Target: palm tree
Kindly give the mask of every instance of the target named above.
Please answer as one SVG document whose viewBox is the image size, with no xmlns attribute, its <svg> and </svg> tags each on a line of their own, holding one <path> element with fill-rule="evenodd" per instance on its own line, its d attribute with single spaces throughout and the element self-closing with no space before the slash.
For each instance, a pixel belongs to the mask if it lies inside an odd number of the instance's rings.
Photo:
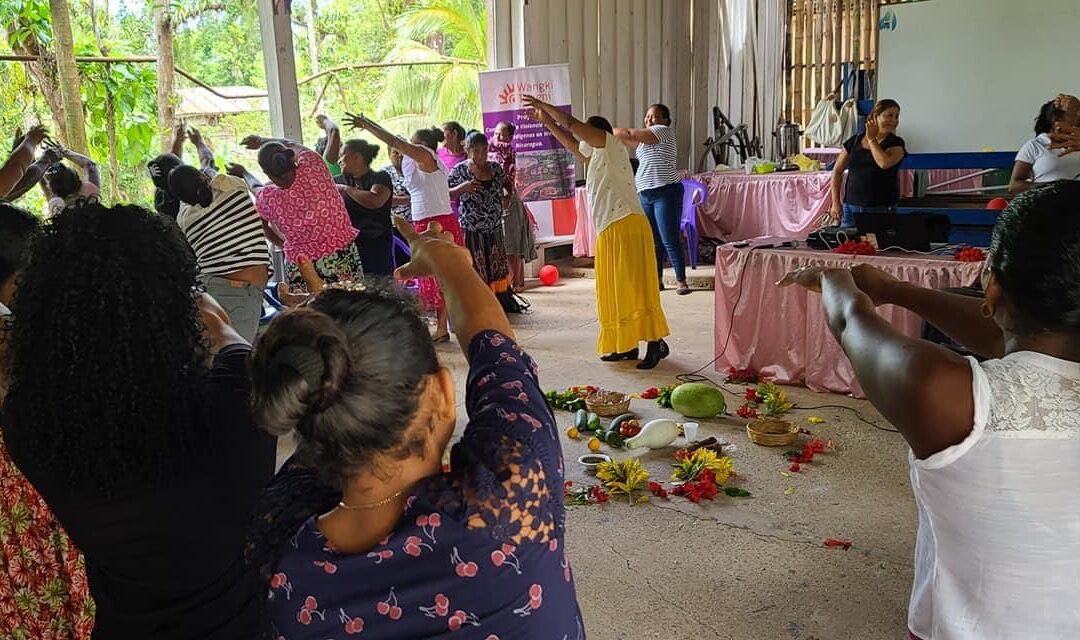
<svg viewBox="0 0 1080 640">
<path fill-rule="evenodd" d="M 467 128 L 481 124 L 478 70 L 487 67 L 487 22 L 485 0 L 428 0 L 400 15 L 395 24 L 398 37 L 394 47 L 383 62 L 450 62 L 454 64 L 395 67 L 387 73 L 376 109 L 378 116 L 394 129 L 405 131 L 447 120 L 457 120 Z"/>
</svg>

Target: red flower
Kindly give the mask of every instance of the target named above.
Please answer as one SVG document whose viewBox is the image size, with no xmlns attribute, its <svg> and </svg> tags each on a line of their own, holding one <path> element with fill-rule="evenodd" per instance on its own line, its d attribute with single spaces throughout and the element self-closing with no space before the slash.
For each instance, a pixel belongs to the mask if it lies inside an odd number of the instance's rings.
<svg viewBox="0 0 1080 640">
<path fill-rule="evenodd" d="M 796 462 L 792 462 L 790 466 L 789 465 L 789 470 L 792 472 L 800 472 L 801 468 L 800 463 Z"/>
<path fill-rule="evenodd" d="M 756 418 L 758 414 L 757 410 L 753 407 L 746 405 L 741 405 L 737 411 L 737 415 L 745 419 L 749 419 Z"/>
<path fill-rule="evenodd" d="M 831 538 L 824 540 L 823 544 L 827 547 L 838 547 L 847 550 L 852 546 L 852 542 L 849 540 Z"/>
<path fill-rule="evenodd" d="M 648 482 L 648 487 L 651 493 L 656 496 L 662 498 L 668 498 L 668 493 L 660 483 L 654 481 Z"/>
<path fill-rule="evenodd" d="M 981 248 L 965 247 L 958 250 L 954 255 L 954 260 L 964 262 L 983 262 L 986 258 L 986 254 Z"/>
<path fill-rule="evenodd" d="M 698 476 L 697 481 L 703 484 L 710 484 L 715 486 L 715 472 L 711 469 L 706 468 L 701 471 Z"/>
<path fill-rule="evenodd" d="M 745 396 L 744 395 L 745 400 L 752 402 L 757 402 L 758 398 L 757 392 L 755 388 L 750 387 L 746 389 Z"/>
<path fill-rule="evenodd" d="M 681 461 L 689 459 L 693 455 L 690 451 L 684 448 L 681 448 L 676 450 L 673 454 L 674 460 Z"/>
<path fill-rule="evenodd" d="M 606 491 L 599 486 L 594 486 L 590 488 L 589 495 L 596 503 L 601 504 L 608 502 L 610 498 Z"/>
</svg>

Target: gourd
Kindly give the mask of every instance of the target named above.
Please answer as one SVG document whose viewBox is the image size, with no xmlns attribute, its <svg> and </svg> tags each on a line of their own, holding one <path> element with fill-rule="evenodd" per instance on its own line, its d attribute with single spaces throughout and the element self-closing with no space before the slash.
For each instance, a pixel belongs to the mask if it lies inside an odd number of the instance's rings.
<svg viewBox="0 0 1080 640">
<path fill-rule="evenodd" d="M 678 436 L 679 431 L 677 423 L 673 420 L 667 419 L 656 419 L 645 424 L 638 435 L 626 440 L 624 444 L 627 449 L 643 448 L 656 449 L 665 447 L 671 444 Z"/>
</svg>

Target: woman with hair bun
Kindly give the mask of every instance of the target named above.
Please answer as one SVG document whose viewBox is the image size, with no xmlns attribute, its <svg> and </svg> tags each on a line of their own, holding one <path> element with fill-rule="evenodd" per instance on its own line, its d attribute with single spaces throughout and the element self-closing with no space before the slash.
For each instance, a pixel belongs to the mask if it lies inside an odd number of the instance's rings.
<svg viewBox="0 0 1080 640">
<path fill-rule="evenodd" d="M 386 172 L 373 170 L 371 165 L 381 148 L 362 139 L 352 139 L 343 144 L 340 158 L 341 174 L 334 179 L 341 194 L 353 226 L 358 232 L 356 242 L 364 267 L 365 273 L 369 275 L 390 276 L 393 270 L 393 234 L 390 213 L 393 188 L 391 177 Z"/>
<path fill-rule="evenodd" d="M 1080 102 L 1074 96 L 1060 95 L 1055 99 L 1044 103 L 1034 121 L 1034 130 L 1036 137 L 1026 142 L 1017 154 L 1009 185 L 1009 192 L 1013 194 L 1019 193 L 1039 184 L 1053 182 L 1059 180 L 1073 180 L 1080 179 L 1080 156 L 1063 154 L 1055 148 L 1051 136 L 1062 130 L 1067 130 L 1080 124 Z"/>
<path fill-rule="evenodd" d="M 897 428 L 910 447 L 911 482 L 919 513 L 913 587 L 907 620 L 913 638 L 1069 638 L 1079 629 L 1080 502 L 1075 489 L 1080 482 L 1080 302 L 1080 182 L 1062 181 L 1022 193 L 998 217 L 982 278 L 985 300 L 909 285 L 865 264 L 852 269 L 804 268 L 787 275 L 781 284 L 796 284 L 821 294 L 826 318 L 872 404 Z M 993 359 L 982 362 L 961 356 L 939 345 L 902 335 L 875 312 L 875 305 L 894 304 L 919 314 L 973 352 Z"/>
<path fill-rule="evenodd" d="M 517 343 L 496 297 L 474 271 L 469 256 L 434 224 L 422 235 L 397 218 L 398 230 L 410 241 L 412 260 L 399 270 L 402 277 L 437 276 L 444 285 L 452 321 L 469 364 L 466 405 L 470 420 L 460 441 L 451 448 L 449 470 L 442 470 L 443 453 L 454 432 L 457 401 L 452 373 L 440 365 L 421 316 L 400 290 L 379 284 L 325 289 L 304 307 L 278 316 L 260 339 L 252 364 L 254 409 L 260 423 L 272 434 L 295 433 L 304 466 L 318 470 L 322 482 L 342 492 L 335 506 L 304 521 L 284 545 L 270 580 L 270 610 L 275 635 L 295 640 L 318 640 L 358 633 L 381 639 L 441 638 L 460 630 L 464 638 L 585 639 L 565 544 L 563 460 L 556 423 L 540 388 L 535 363 Z M 277 476 L 269 491 L 292 481 L 288 470 Z"/>
<path fill-rule="evenodd" d="M 346 114 L 348 123 L 355 129 L 366 130 L 379 140 L 402 154 L 402 173 L 406 187 L 409 191 L 412 223 L 415 229 L 422 233 L 433 223 L 438 223 L 443 230 L 451 235 L 457 244 L 463 244 L 462 232 L 457 215 L 451 207 L 447 167 L 437 154 L 438 145 L 444 138 L 443 131 L 437 128 L 418 129 L 409 142 L 404 140 L 362 115 Z M 448 342 L 450 338 L 446 306 L 438 281 L 432 277 L 420 278 L 419 294 L 425 309 L 436 314 L 437 324 L 433 340 L 437 343 Z"/>
<path fill-rule="evenodd" d="M 879 100 L 867 118 L 865 131 L 846 140 L 833 168 L 831 187 L 832 204 L 831 215 L 834 222 L 846 227 L 855 227 L 855 214 L 866 212 L 883 212 L 894 211 L 900 199 L 899 178 L 900 164 L 907 155 L 904 140 L 895 133 L 899 124 L 900 106 L 894 99 Z M 847 171 L 846 183 L 843 175 Z"/>
<path fill-rule="evenodd" d="M 352 225 L 343 200 L 324 160 L 315 152 L 290 140 L 264 138 L 252 135 L 245 138 L 240 144 L 258 152 L 258 162 L 272 184 L 258 186 L 256 192 L 256 210 L 268 224 L 269 236 L 284 249 L 286 264 L 285 282 L 292 288 L 301 288 L 305 285 L 297 267 L 298 259 L 303 256 L 313 261 L 322 278 L 332 282 L 355 280 L 364 275 L 360 255 L 354 241 L 358 233 Z"/>
</svg>

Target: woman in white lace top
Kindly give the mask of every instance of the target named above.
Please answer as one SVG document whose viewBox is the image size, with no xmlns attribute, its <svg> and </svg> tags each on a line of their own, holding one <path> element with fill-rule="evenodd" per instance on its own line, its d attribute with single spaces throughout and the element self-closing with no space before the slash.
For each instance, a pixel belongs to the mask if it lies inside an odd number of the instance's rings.
<svg viewBox="0 0 1080 640">
<path fill-rule="evenodd" d="M 820 291 L 830 326 L 849 357 L 870 400 L 911 445 L 911 478 L 919 515 L 914 584 L 909 607 L 909 634 L 921 640 L 1073 637 L 1080 625 L 1080 530 L 1080 384 L 1080 182 L 1059 182 L 1023 193 L 999 216 L 983 277 L 985 300 L 916 288 L 867 266 L 850 270 L 804 269 L 788 275 L 782 282 Z M 916 312 L 972 351 L 994 358 L 983 363 L 961 357 L 936 344 L 903 336 L 873 311 L 879 304 L 896 304 Z"/>
</svg>

